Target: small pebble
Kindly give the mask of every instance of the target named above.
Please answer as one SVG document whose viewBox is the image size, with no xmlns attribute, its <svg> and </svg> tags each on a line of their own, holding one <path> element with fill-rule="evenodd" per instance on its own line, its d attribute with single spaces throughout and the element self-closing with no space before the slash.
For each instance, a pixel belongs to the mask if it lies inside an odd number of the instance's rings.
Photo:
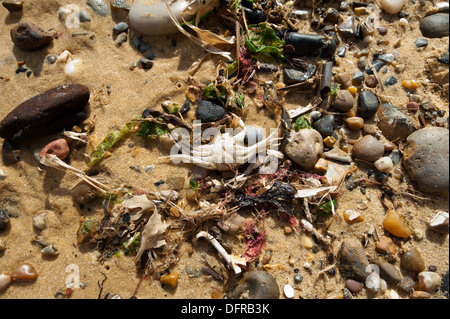
<svg viewBox="0 0 450 319">
<path fill-rule="evenodd" d="M 345 121 L 350 130 L 361 130 L 364 124 L 364 119 L 360 117 L 348 117 L 350 118 L 346 118 Z"/>
<path fill-rule="evenodd" d="M 439 233 L 445 235 L 449 234 L 449 213 L 442 211 L 440 211 L 430 220 L 429 225 L 430 228 Z"/>
<path fill-rule="evenodd" d="M 382 157 L 375 161 L 374 164 L 377 170 L 383 173 L 389 173 L 393 168 L 393 162 L 391 158 L 387 156 L 383 157 Z"/>
<path fill-rule="evenodd" d="M 109 15 L 109 8 L 107 4 L 102 0 L 87 0 L 86 3 L 86 4 L 90 6 L 94 12 L 103 17 L 105 17 Z"/>
<path fill-rule="evenodd" d="M 121 22 L 117 24 L 113 27 L 113 30 L 114 34 L 119 35 L 119 34 L 127 32 L 129 27 L 127 23 L 123 22 Z"/>
<path fill-rule="evenodd" d="M 332 106 L 334 108 L 339 111 L 343 112 L 347 112 L 351 110 L 354 106 L 355 100 L 352 94 L 347 90 L 339 90 L 338 94 L 334 100 Z"/>
<path fill-rule="evenodd" d="M 398 79 L 394 76 L 391 76 L 387 78 L 384 84 L 387 86 L 391 86 L 397 83 L 398 83 Z"/>
<path fill-rule="evenodd" d="M 78 14 L 78 19 L 79 17 L 80 22 L 84 23 L 85 22 L 90 22 L 91 20 L 91 18 L 89 14 L 86 10 L 80 10 Z"/>
<path fill-rule="evenodd" d="M 381 0 L 380 5 L 381 9 L 385 11 L 386 13 L 391 14 L 396 14 L 400 12 L 404 6 L 405 0 Z"/>
<path fill-rule="evenodd" d="M 286 298 L 291 299 L 293 298 L 295 294 L 294 291 L 293 287 L 291 285 L 287 284 L 285 285 L 283 290 L 286 297 Z"/>
<path fill-rule="evenodd" d="M 411 299 L 430 299 L 431 297 L 431 296 L 428 292 L 422 291 L 414 291 L 411 295 Z"/>
<path fill-rule="evenodd" d="M 1 292 L 9 287 L 12 282 L 12 279 L 10 275 L 5 273 L 1 273 L 0 276 L 0 292 Z"/>
<path fill-rule="evenodd" d="M 145 70 L 148 70 L 152 68 L 154 64 L 154 62 L 152 60 L 144 58 L 143 58 L 139 60 L 139 67 Z"/>
<path fill-rule="evenodd" d="M 370 135 L 366 135 L 355 143 L 352 149 L 352 155 L 357 159 L 363 160 L 369 162 L 374 162 L 382 156 L 384 152 L 384 148 L 383 144 L 374 137 Z"/>
<path fill-rule="evenodd" d="M 39 153 L 39 157 L 41 158 L 45 155 L 56 155 L 59 159 L 63 160 L 69 156 L 70 150 L 69 146 L 66 140 L 64 139 L 59 139 L 54 141 L 53 141 L 46 145 Z"/>
<path fill-rule="evenodd" d="M 382 235 L 376 243 L 376 249 L 378 253 L 384 254 L 395 255 L 396 251 L 397 250 L 395 245 L 391 238 L 390 238 L 386 236 Z"/>
<path fill-rule="evenodd" d="M 415 44 L 417 48 L 425 47 L 428 46 L 428 40 L 423 38 L 419 38 L 421 39 L 417 39 L 414 43 Z"/>
<path fill-rule="evenodd" d="M 397 283 L 402 279 L 402 275 L 398 269 L 392 264 L 385 260 L 384 258 L 380 257 L 376 257 L 373 261 L 373 263 L 377 265 L 379 267 L 381 279 L 382 277 L 387 283 L 392 285 Z"/>
<path fill-rule="evenodd" d="M 42 212 L 37 215 L 33 216 L 32 221 L 34 227 L 40 230 L 42 230 L 46 228 L 46 212 Z"/>
<path fill-rule="evenodd" d="M 357 293 L 361 291 L 363 287 L 362 283 L 358 281 L 352 279 L 348 279 L 346 280 L 345 281 L 345 286 L 349 291 L 353 293 Z"/>
<path fill-rule="evenodd" d="M 432 293 L 436 291 L 440 288 L 442 282 L 441 280 L 441 276 L 438 274 L 434 272 L 426 271 L 422 271 L 424 272 L 420 272 L 417 276 L 417 281 L 416 290 L 425 291 L 431 293 Z"/>
<path fill-rule="evenodd" d="M 200 100 L 200 101 L 197 107 L 196 114 L 196 118 L 201 121 L 204 122 L 214 122 L 219 120 L 223 118 L 226 114 L 226 113 L 225 109 L 218 105 L 208 101 Z"/>
<path fill-rule="evenodd" d="M 312 125 L 324 138 L 333 134 L 334 130 L 334 123 L 335 119 L 334 115 L 330 114 L 323 117 L 317 121 L 312 124 L 314 125 Z"/>
<path fill-rule="evenodd" d="M 392 209 L 388 211 L 386 216 L 383 222 L 383 225 L 384 229 L 393 235 L 397 237 L 403 238 L 407 238 L 412 235 L 412 231 L 403 219 L 401 215 L 397 212 L 396 211 Z"/>
<path fill-rule="evenodd" d="M 10 274 L 12 279 L 17 280 L 33 280 L 37 278 L 38 274 L 34 267 L 31 264 L 27 263 L 23 263 L 16 267 Z"/>
<path fill-rule="evenodd" d="M 437 13 L 424 17 L 420 22 L 419 27 L 422 33 L 422 35 L 428 38 L 440 38 L 449 36 L 449 13 Z"/>
<path fill-rule="evenodd" d="M 401 256 L 400 261 L 400 266 L 404 269 L 410 271 L 416 272 L 420 272 L 425 270 L 425 263 L 421 256 L 420 252 L 416 249 L 418 248 L 413 247 L 407 252 L 406 252 Z"/>
<path fill-rule="evenodd" d="M 10 223 L 10 219 L 7 213 L 2 209 L 0 209 L 0 230 L 2 230 L 6 228 Z"/>
<path fill-rule="evenodd" d="M 365 84 L 370 88 L 375 88 L 378 84 L 378 80 L 374 74 L 367 76 L 365 80 Z"/>
<path fill-rule="evenodd" d="M 303 280 L 303 276 L 299 274 L 296 274 L 294 277 L 294 282 L 297 283 L 301 283 Z"/>
</svg>

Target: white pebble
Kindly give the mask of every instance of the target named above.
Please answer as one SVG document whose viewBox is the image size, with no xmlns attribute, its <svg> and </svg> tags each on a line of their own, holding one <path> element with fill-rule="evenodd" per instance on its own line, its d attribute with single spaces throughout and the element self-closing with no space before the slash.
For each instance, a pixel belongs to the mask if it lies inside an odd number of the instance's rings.
<svg viewBox="0 0 450 319">
<path fill-rule="evenodd" d="M 33 217 L 32 220 L 33 226 L 40 230 L 42 230 L 46 228 L 46 213 L 44 212 Z"/>
<path fill-rule="evenodd" d="M 0 180 L 4 180 L 7 176 L 5 172 L 1 169 L 0 170 Z"/>
<path fill-rule="evenodd" d="M 293 287 L 289 284 L 286 284 L 284 287 L 284 293 L 286 297 L 286 298 L 290 299 L 294 297 L 294 291 Z"/>
<path fill-rule="evenodd" d="M 422 271 L 424 272 L 420 272 L 417 276 L 417 282 L 418 280 L 417 286 L 418 290 L 430 292 L 435 292 L 441 285 L 441 279 L 440 275 L 434 272 L 428 271 Z"/>
<path fill-rule="evenodd" d="M 409 23 L 407 19 L 403 18 L 401 18 L 398 23 L 399 23 L 400 26 L 404 26 L 404 27 L 408 26 Z"/>
<path fill-rule="evenodd" d="M 377 170 L 383 173 L 389 173 L 393 168 L 393 162 L 391 158 L 387 156 L 386 157 L 382 157 L 375 161 L 374 164 Z"/>
<path fill-rule="evenodd" d="M 386 294 L 385 295 L 386 299 L 400 299 L 399 295 L 398 294 L 395 290 L 391 289 L 390 289 L 384 293 Z"/>
<path fill-rule="evenodd" d="M 72 54 L 67 50 L 65 50 L 58 56 L 56 62 L 59 63 L 66 63 L 72 58 Z"/>
<path fill-rule="evenodd" d="M 404 5 L 405 1 L 406 0 L 381 0 L 381 1 L 380 5 L 382 10 L 389 14 L 396 14 L 400 12 Z"/>
</svg>

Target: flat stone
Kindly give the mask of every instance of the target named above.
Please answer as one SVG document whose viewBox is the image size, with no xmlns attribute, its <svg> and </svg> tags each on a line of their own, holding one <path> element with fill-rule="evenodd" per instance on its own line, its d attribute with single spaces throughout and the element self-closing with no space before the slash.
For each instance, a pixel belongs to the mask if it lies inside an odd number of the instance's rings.
<svg viewBox="0 0 450 319">
<path fill-rule="evenodd" d="M 375 94 L 370 91 L 363 91 L 359 94 L 357 104 L 357 115 L 363 118 L 364 119 L 368 119 L 374 116 L 377 112 L 379 105 L 379 101 Z"/>
<path fill-rule="evenodd" d="M 334 123 L 335 119 L 334 115 L 330 114 L 323 117 L 317 121 L 312 124 L 314 125 L 312 125 L 324 138 L 333 134 L 334 130 Z"/>
<path fill-rule="evenodd" d="M 449 133 L 448 129 L 437 127 L 428 127 L 416 131 L 406 138 L 406 144 L 403 153 L 403 164 L 412 180 L 414 180 L 422 191 L 429 193 L 441 193 L 448 196 L 449 192 Z"/>
<path fill-rule="evenodd" d="M 369 162 L 374 162 L 382 156 L 384 152 L 384 147 L 381 142 L 371 135 L 366 135 L 357 141 L 354 145 L 352 149 L 352 155 L 357 159 Z"/>
<path fill-rule="evenodd" d="M 444 37 L 449 36 L 449 13 L 436 13 L 423 18 L 420 22 L 419 27 L 421 31 L 423 36 L 430 38 L 440 38 Z"/>
<path fill-rule="evenodd" d="M 314 166 L 317 161 L 318 157 L 323 153 L 323 139 L 320 133 L 313 129 L 301 129 L 296 132 L 292 132 L 288 139 L 287 143 L 283 152 L 296 163 L 301 169 L 306 170 L 311 170 Z"/>
<path fill-rule="evenodd" d="M 214 122 L 219 120 L 223 118 L 226 114 L 226 110 L 220 106 L 216 104 L 209 101 L 201 100 L 197 106 L 196 115 L 197 120 L 199 120 L 203 122 Z"/>
<path fill-rule="evenodd" d="M 304 70 L 300 70 L 288 68 L 284 68 L 283 72 L 284 78 L 284 82 L 287 84 L 294 84 L 304 82 L 313 77 L 316 71 L 317 67 L 313 64 L 309 64 L 307 68 Z"/>
<path fill-rule="evenodd" d="M 397 284 L 402 278 L 402 276 L 399 270 L 393 265 L 381 257 L 377 257 L 372 261 L 379 267 L 380 271 L 380 276 L 389 284 L 394 285 L 392 284 Z"/>
<path fill-rule="evenodd" d="M 89 89 L 83 85 L 77 84 L 70 84 L 66 85 L 61 85 L 35 96 L 24 102 L 11 111 L 0 123 L 0 137 L 9 140 L 19 142 L 52 134 L 65 128 L 69 128 L 83 121 L 87 116 L 84 110 L 88 102 L 90 95 Z"/>
<path fill-rule="evenodd" d="M 353 279 L 364 282 L 367 277 L 370 273 L 367 270 L 370 264 L 365 254 L 365 252 L 362 246 L 357 240 L 347 239 L 342 242 L 338 255 L 338 268 L 342 276 L 348 279 Z"/>
<path fill-rule="evenodd" d="M 333 102 L 332 107 L 337 110 L 341 112 L 346 112 L 350 111 L 353 107 L 355 103 L 355 100 L 352 94 L 347 90 L 340 90 L 337 95 Z"/>
<path fill-rule="evenodd" d="M 52 35 L 45 31 L 37 25 L 31 23 L 23 22 L 19 22 L 16 26 L 12 28 L 10 32 L 11 38 L 14 44 L 18 47 L 23 50 L 30 51 L 38 50 L 52 43 L 53 39 Z"/>
<path fill-rule="evenodd" d="M 386 138 L 391 141 L 405 138 L 415 131 L 417 130 L 417 125 L 405 114 L 400 111 L 395 107 L 387 103 L 383 103 L 378 109 L 377 113 L 378 119 L 378 126 L 381 131 Z"/>
<path fill-rule="evenodd" d="M 104 17 L 108 16 L 110 11 L 108 5 L 102 0 L 87 0 L 86 3 L 86 4 L 90 6 L 94 12 L 103 17 Z"/>
</svg>

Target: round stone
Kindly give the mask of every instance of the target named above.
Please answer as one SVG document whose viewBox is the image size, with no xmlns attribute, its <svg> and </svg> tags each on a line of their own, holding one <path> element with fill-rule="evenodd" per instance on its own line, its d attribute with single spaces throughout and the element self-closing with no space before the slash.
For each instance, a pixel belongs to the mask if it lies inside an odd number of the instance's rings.
<svg viewBox="0 0 450 319">
<path fill-rule="evenodd" d="M 416 286 L 417 290 L 429 292 L 431 293 L 434 292 L 440 288 L 442 282 L 441 277 L 440 275 L 434 272 L 426 271 L 422 271 L 424 272 L 420 272 L 417 276 L 417 284 Z"/>
<path fill-rule="evenodd" d="M 361 282 L 352 279 L 348 279 L 345 281 L 345 285 L 348 290 L 353 293 L 357 293 L 362 290 L 363 286 Z"/>
<path fill-rule="evenodd" d="M 378 109 L 379 105 L 379 101 L 375 94 L 370 91 L 363 91 L 359 94 L 358 98 L 357 107 L 357 115 L 363 118 L 364 119 L 368 119 L 374 116 L 376 113 Z"/>
<path fill-rule="evenodd" d="M 420 23 L 419 27 L 421 31 L 423 36 L 430 38 L 440 38 L 444 37 L 449 36 L 449 13 L 437 13 L 423 18 Z"/>
<path fill-rule="evenodd" d="M 318 157 L 323 153 L 323 139 L 320 133 L 313 129 L 300 129 L 299 131 L 291 134 L 285 147 L 284 151 L 287 156 L 297 164 L 300 168 L 304 170 L 308 170 L 312 169 L 317 161 Z"/>
<path fill-rule="evenodd" d="M 355 102 L 355 100 L 352 94 L 347 90 L 340 90 L 338 94 L 333 102 L 332 106 L 337 110 L 342 112 L 346 112 L 350 111 L 353 107 Z"/>
<path fill-rule="evenodd" d="M 57 156 L 60 160 L 66 159 L 70 152 L 70 147 L 65 139 L 59 139 L 54 141 L 53 141 L 48 144 L 39 152 L 39 156 L 40 158 L 45 155 L 53 155 Z"/>
<path fill-rule="evenodd" d="M 434 193 L 442 193 L 448 195 L 449 183 L 449 130 L 444 128 L 436 127 L 428 127 L 416 131 L 407 137 L 403 157 L 403 163 L 411 179 L 415 181 L 420 189 L 425 192 Z"/>
<path fill-rule="evenodd" d="M 381 0 L 380 5 L 382 10 L 389 14 L 396 14 L 400 12 L 403 7 L 405 0 Z"/>
<path fill-rule="evenodd" d="M 382 156 L 384 152 L 384 148 L 383 144 L 371 135 L 366 135 L 355 143 L 352 149 L 352 154 L 354 158 L 369 162 L 374 162 Z"/>
</svg>

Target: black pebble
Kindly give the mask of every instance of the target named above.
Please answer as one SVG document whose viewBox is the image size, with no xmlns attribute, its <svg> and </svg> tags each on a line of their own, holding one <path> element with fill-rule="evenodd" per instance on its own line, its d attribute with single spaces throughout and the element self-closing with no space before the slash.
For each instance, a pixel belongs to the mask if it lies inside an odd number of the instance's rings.
<svg viewBox="0 0 450 319">
<path fill-rule="evenodd" d="M 8 224 L 10 223 L 10 219 L 6 212 L 4 210 L 0 209 L 0 230 L 1 230 L 5 229 Z"/>
<path fill-rule="evenodd" d="M 330 114 L 324 117 L 313 123 L 313 128 L 317 130 L 323 137 L 331 136 L 333 134 L 334 130 L 334 122 L 335 120 L 334 115 Z"/>
<path fill-rule="evenodd" d="M 363 91 L 359 94 L 358 98 L 357 107 L 357 115 L 363 118 L 364 119 L 368 119 L 372 117 L 376 114 L 377 111 L 379 106 L 379 102 L 378 99 L 375 94 L 370 91 Z"/>
<path fill-rule="evenodd" d="M 213 122 L 217 121 L 221 119 L 226 115 L 226 111 L 222 107 L 218 105 L 208 101 L 200 100 L 196 111 L 196 116 L 197 120 L 199 120 L 203 122 Z"/>
</svg>

